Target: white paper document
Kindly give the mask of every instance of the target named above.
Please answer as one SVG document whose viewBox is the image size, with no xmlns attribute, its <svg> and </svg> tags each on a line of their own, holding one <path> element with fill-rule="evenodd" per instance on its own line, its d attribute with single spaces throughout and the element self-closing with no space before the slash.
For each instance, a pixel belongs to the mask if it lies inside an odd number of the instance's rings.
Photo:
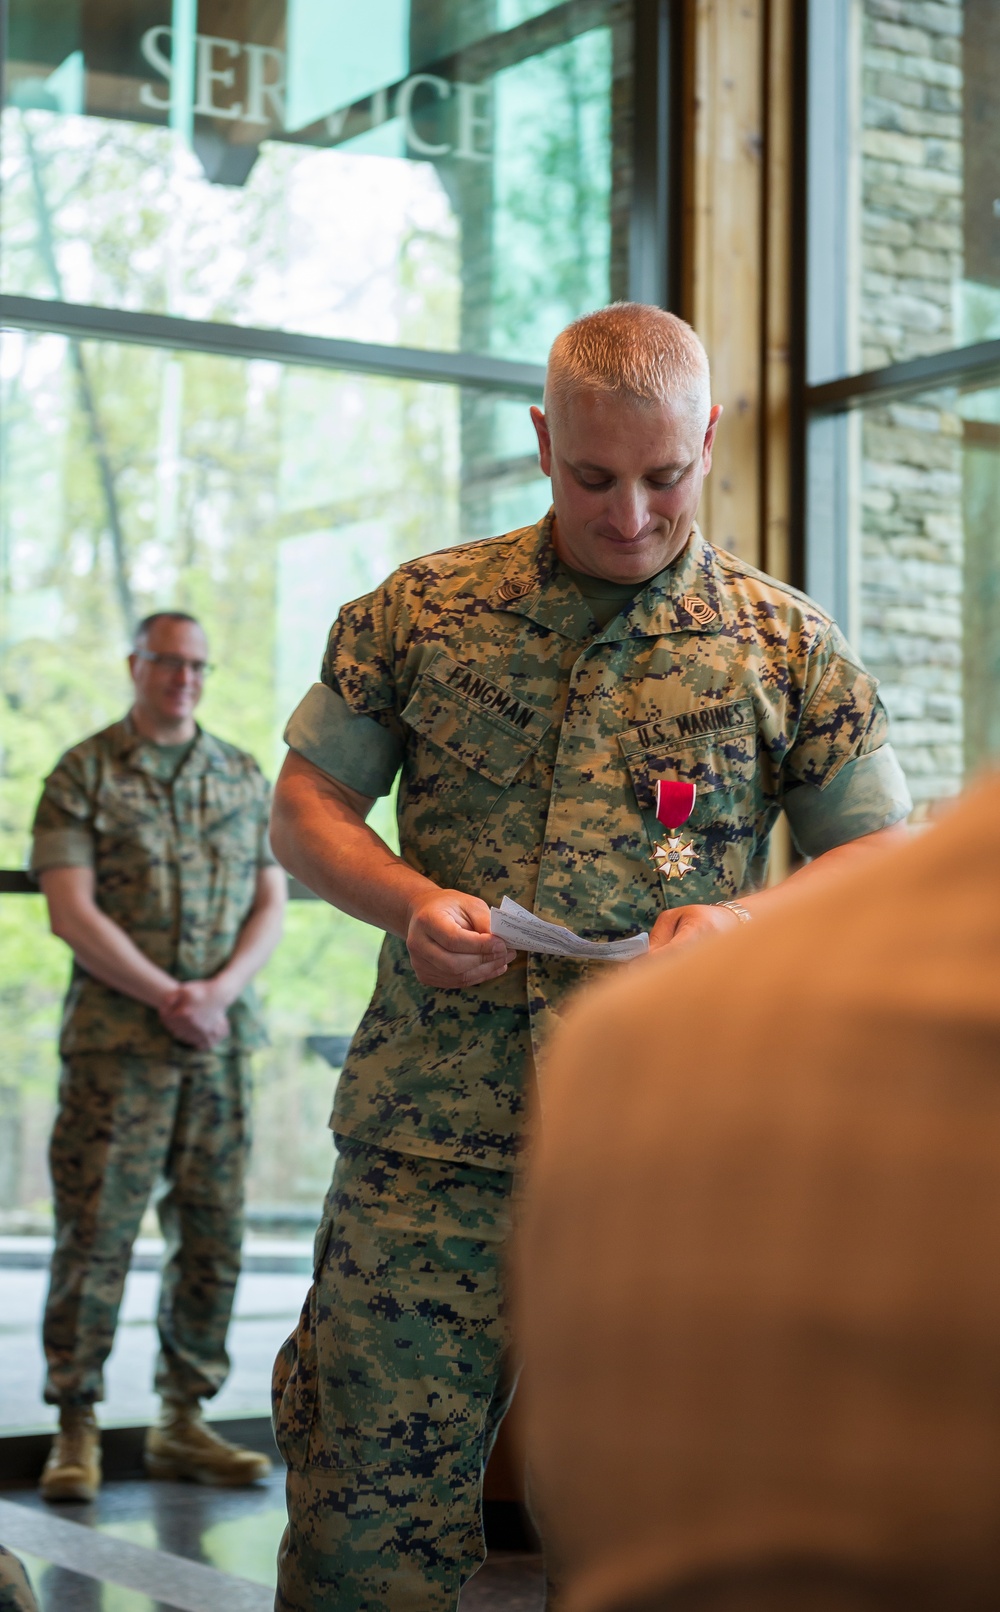
<svg viewBox="0 0 1000 1612">
<path fill-rule="evenodd" d="M 505 896 L 499 908 L 491 908 L 491 931 L 517 950 L 555 956 L 613 961 L 627 961 L 646 954 L 649 948 L 649 936 L 644 932 L 631 937 L 608 942 L 598 942 L 581 939 L 566 927 L 543 920 Z"/>
</svg>

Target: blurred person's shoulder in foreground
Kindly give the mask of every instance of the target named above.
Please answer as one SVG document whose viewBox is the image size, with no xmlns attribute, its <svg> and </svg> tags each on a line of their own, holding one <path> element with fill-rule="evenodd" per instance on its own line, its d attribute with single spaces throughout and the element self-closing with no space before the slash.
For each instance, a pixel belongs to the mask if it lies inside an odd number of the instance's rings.
<svg viewBox="0 0 1000 1612">
<path fill-rule="evenodd" d="M 988 1607 L 1000 1603 L 1000 1297 L 993 1270 L 1000 1223 L 1000 776 L 979 786 L 931 829 L 875 859 L 790 893 L 753 924 L 685 956 L 652 958 L 573 1008 L 552 1050 L 541 1139 L 533 1162 L 519 1275 L 534 1494 L 567 1612 L 723 1609 Z"/>
<path fill-rule="evenodd" d="M 26 1570 L 18 1557 L 0 1544 L 0 1612 L 38 1612 L 38 1608 Z"/>
</svg>

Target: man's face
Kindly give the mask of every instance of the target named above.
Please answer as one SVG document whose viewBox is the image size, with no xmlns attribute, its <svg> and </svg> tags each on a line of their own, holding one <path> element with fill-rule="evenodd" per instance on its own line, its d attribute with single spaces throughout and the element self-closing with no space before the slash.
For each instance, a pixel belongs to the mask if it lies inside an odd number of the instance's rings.
<svg viewBox="0 0 1000 1612">
<path fill-rule="evenodd" d="M 556 419 L 550 423 L 538 408 L 531 411 L 539 443 L 541 468 L 551 479 L 556 518 L 555 547 L 566 564 L 585 573 L 613 582 L 644 582 L 675 560 L 686 544 L 699 505 L 704 478 L 710 468 L 713 441 L 721 406 L 713 407 L 707 426 L 688 404 L 645 405 L 582 389 L 570 397 Z"/>
<path fill-rule="evenodd" d="M 207 658 L 207 641 L 200 627 L 195 623 L 171 620 L 160 620 L 154 623 L 141 647 L 145 654 L 135 652 L 129 656 L 129 665 L 135 691 L 134 703 L 137 712 L 153 725 L 167 727 L 184 724 L 191 718 L 201 698 L 203 687 L 203 668 Z"/>
</svg>

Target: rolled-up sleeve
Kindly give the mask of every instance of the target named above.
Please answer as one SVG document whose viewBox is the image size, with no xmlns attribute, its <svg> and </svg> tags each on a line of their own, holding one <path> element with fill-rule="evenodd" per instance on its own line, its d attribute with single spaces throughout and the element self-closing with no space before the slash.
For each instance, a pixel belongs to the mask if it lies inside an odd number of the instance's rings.
<svg viewBox="0 0 1000 1612">
<path fill-rule="evenodd" d="M 286 744 L 328 775 L 369 798 L 389 794 L 403 758 L 404 742 L 398 718 L 395 682 L 385 640 L 384 593 L 381 589 L 343 607 L 331 632 L 319 682 L 312 687 L 291 716 L 284 735 Z"/>
<path fill-rule="evenodd" d="M 826 789 L 804 784 L 786 793 L 784 805 L 794 843 L 802 855 L 816 857 L 840 845 L 890 826 L 904 819 L 913 807 L 903 770 L 890 744 L 883 745 L 843 763 Z"/>
<path fill-rule="evenodd" d="M 269 825 L 271 798 L 271 788 L 265 777 L 257 771 L 259 793 L 258 804 L 257 865 L 259 869 L 279 866 L 270 844 Z"/>
<path fill-rule="evenodd" d="M 855 658 L 837 628 L 832 625 L 812 662 L 803 715 L 783 769 L 783 803 L 796 848 L 810 858 L 903 820 L 913 808 L 902 767 L 888 742 L 888 717 L 878 695 L 878 682 Z"/>
<path fill-rule="evenodd" d="M 51 868 L 70 866 L 94 867 L 93 805 L 86 784 L 66 756 L 46 779 L 33 824 L 30 871 L 35 874 Z"/>
<path fill-rule="evenodd" d="M 403 750 L 402 741 L 390 729 L 371 717 L 353 713 L 339 692 L 321 683 L 313 685 L 292 715 L 284 733 L 285 743 L 331 777 L 369 798 L 389 794 L 401 763 Z"/>
</svg>

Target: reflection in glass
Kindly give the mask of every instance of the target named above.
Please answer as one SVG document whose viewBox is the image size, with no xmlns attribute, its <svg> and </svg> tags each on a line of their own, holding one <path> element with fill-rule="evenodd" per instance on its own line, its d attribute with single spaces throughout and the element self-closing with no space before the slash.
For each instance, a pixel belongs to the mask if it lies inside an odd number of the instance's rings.
<svg viewBox="0 0 1000 1612">
<path fill-rule="evenodd" d="M 630 7 L 621 0 L 500 0 L 445 7 L 431 0 L 373 0 L 363 9 L 341 0 L 269 0 L 263 5 L 200 2 L 194 34 L 175 38 L 170 5 L 124 0 L 100 7 L 54 0 L 10 0 L 8 107 L 2 125 L 2 290 L 44 298 L 280 328 L 363 341 L 542 360 L 554 333 L 573 316 L 625 292 L 630 127 L 624 87 L 630 70 Z"/>
</svg>

